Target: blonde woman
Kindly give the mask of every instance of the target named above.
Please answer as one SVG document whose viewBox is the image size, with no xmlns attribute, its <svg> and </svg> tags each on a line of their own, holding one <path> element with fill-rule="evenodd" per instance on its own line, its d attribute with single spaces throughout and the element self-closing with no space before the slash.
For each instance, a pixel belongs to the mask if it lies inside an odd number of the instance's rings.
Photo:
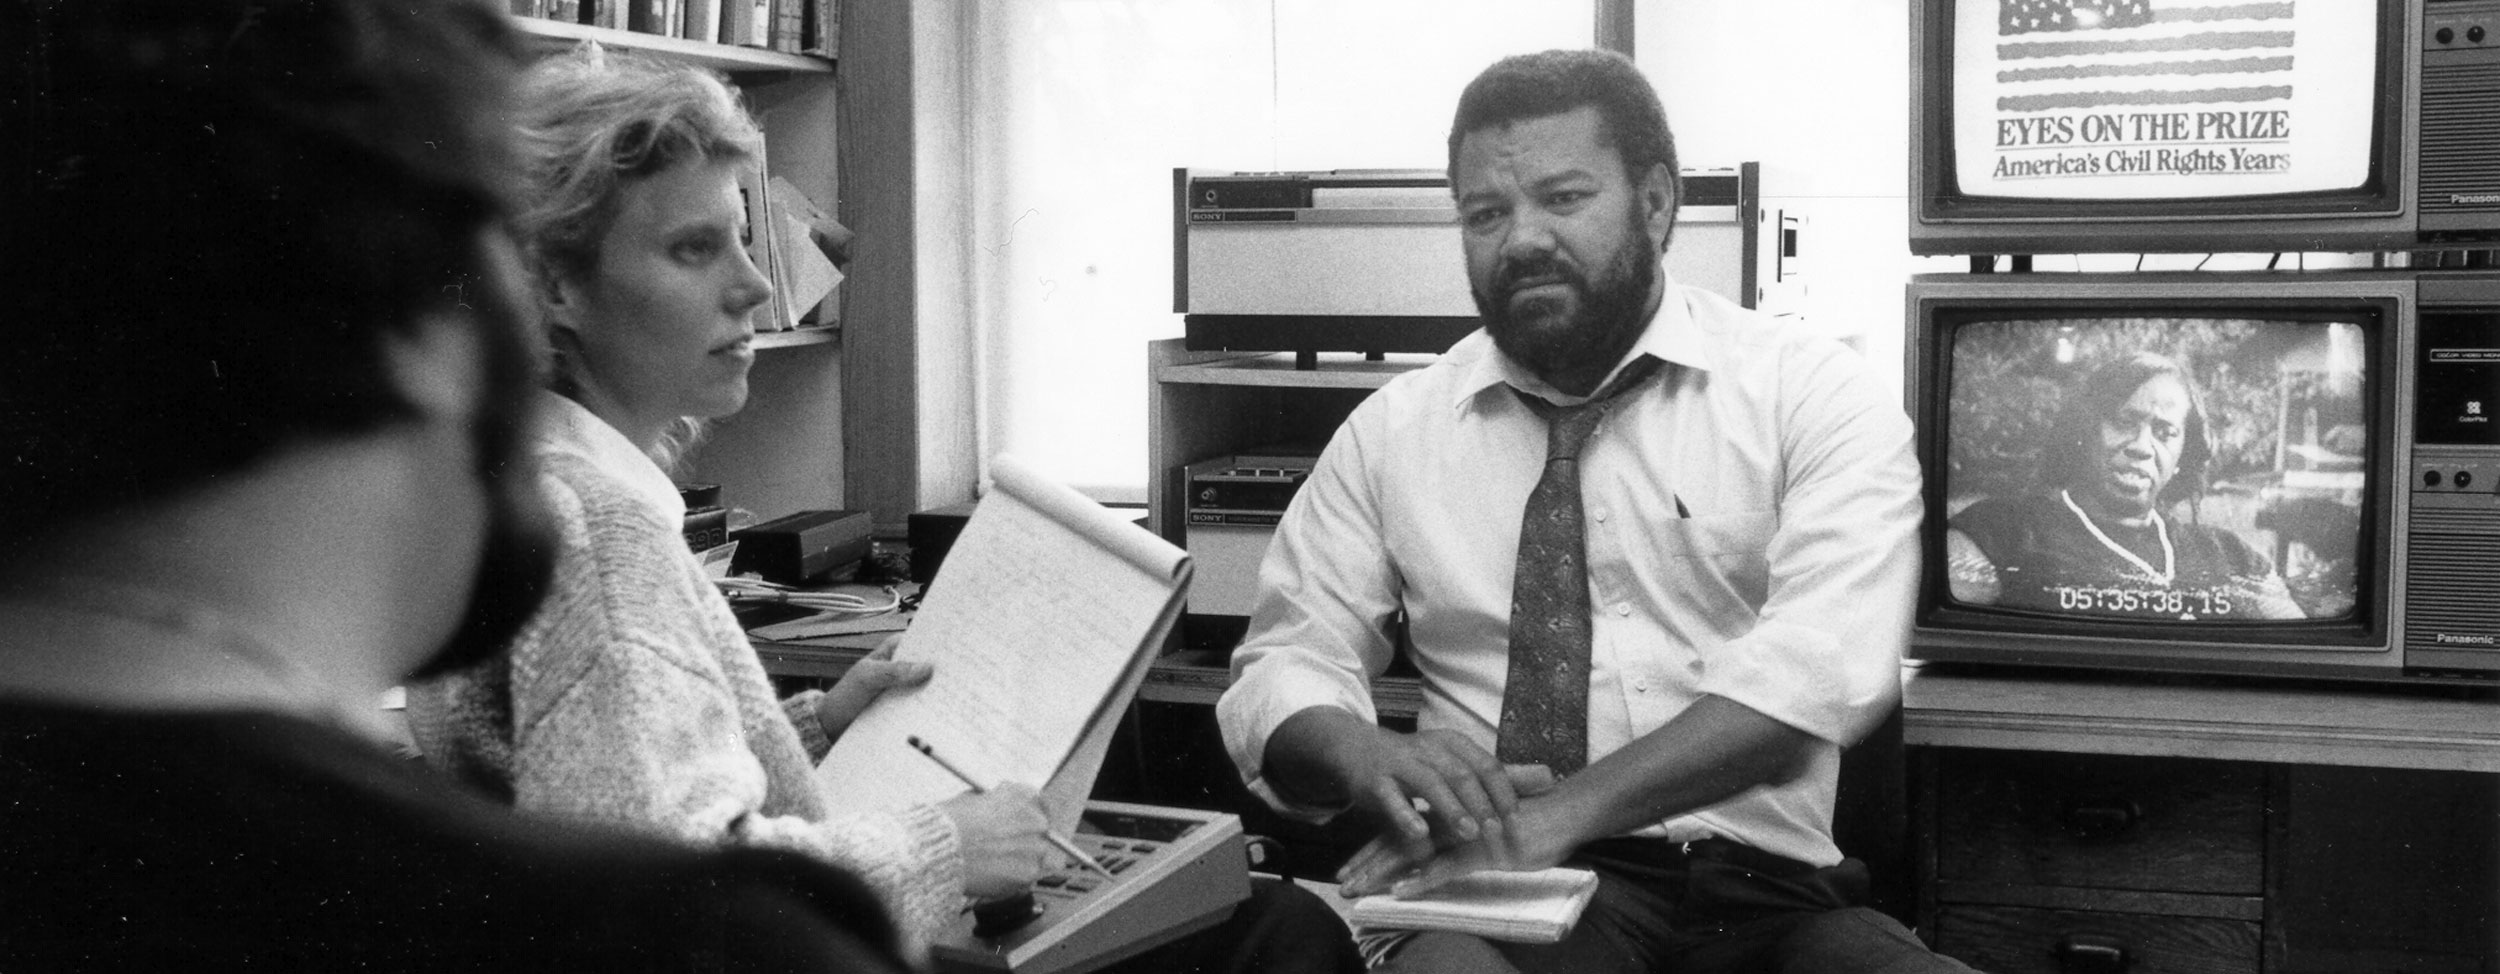
<svg viewBox="0 0 2500 974">
<path fill-rule="evenodd" d="M 529 181 L 517 228 L 553 357 L 552 391 L 534 455 L 561 529 L 553 591 L 505 658 L 410 690 L 410 723 L 428 759 L 534 813 L 613 824 L 702 845 L 793 849 L 849 869 L 877 891 L 913 956 L 967 901 L 1024 892 L 1052 854 L 1032 791 L 1009 786 L 895 814 L 833 815 L 811 769 L 841 729 L 885 685 L 927 678 L 883 659 L 866 662 L 833 692 L 778 701 L 732 613 L 681 541 L 682 504 L 665 469 L 698 422 L 737 412 L 748 397 L 752 313 L 770 299 L 770 285 L 741 244 L 747 229 L 736 174 L 755 160 L 762 136 L 725 84 L 704 70 L 589 47 L 535 65 L 518 100 Z"/>
</svg>

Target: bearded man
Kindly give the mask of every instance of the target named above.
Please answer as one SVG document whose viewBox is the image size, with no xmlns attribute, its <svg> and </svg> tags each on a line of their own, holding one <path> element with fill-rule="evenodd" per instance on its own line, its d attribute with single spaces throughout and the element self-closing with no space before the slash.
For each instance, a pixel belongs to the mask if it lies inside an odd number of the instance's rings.
<svg viewBox="0 0 2500 974">
<path fill-rule="evenodd" d="M 1919 562 L 1920 480 L 1907 419 L 1856 355 L 1837 343 L 1671 280 L 1660 267 L 1681 192 L 1671 136 L 1656 92 L 1625 57 L 1598 51 L 1558 51 L 1503 59 L 1463 93 L 1449 137 L 1449 166 L 1470 282 L 1485 325 L 1431 366 L 1395 379 L 1362 404 L 1335 435 L 1283 520 L 1262 568 L 1259 599 L 1219 714 L 1229 750 L 1251 788 L 1283 811 L 1321 819 L 1352 808 L 1381 823 L 1381 834 L 1339 874 L 1346 894 L 1423 891 L 1467 871 L 1591 867 L 1601 884 L 1584 918 L 1560 944 L 1499 943 L 1454 932 L 1372 939 L 1393 968 L 1420 970 L 1965 970 L 1931 954 L 1894 920 L 1864 907 L 1865 869 L 1834 846 L 1830 827 L 1839 754 L 1894 709 Z M 1402 610 L 1425 697 L 1414 734 L 1381 729 L 1367 688 L 1395 653 L 1388 622 Z"/>
</svg>

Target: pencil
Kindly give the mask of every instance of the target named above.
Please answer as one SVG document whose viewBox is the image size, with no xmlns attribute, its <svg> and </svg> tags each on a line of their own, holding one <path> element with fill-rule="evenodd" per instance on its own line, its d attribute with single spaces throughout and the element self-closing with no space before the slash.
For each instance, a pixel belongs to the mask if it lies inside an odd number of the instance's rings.
<svg viewBox="0 0 2500 974">
<path fill-rule="evenodd" d="M 931 746 L 915 735 L 906 739 L 913 749 L 922 754 L 968 786 L 975 793 L 986 793 L 988 788 L 974 779 L 965 772 L 935 752 Z M 1053 831 L 1046 831 L 1045 836 L 1048 841 L 1077 862 L 1106 877 L 1114 877 L 1113 873 L 1077 846 L 1069 839 Z"/>
</svg>

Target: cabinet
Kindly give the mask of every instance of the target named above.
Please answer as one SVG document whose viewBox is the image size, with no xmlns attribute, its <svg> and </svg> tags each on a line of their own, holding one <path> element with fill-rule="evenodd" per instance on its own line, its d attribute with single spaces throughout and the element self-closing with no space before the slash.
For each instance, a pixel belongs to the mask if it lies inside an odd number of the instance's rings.
<svg viewBox="0 0 2500 974">
<path fill-rule="evenodd" d="M 2367 688 L 2281 689 L 2064 677 L 1949 676 L 1922 672 L 1909 682 L 1904 733 L 1911 748 L 1922 928 L 1940 951 L 1992 972 L 2490 972 L 2500 965 L 2500 716 L 2489 697 L 2426 696 Z"/>
<path fill-rule="evenodd" d="M 759 335 L 748 404 L 740 413 L 717 422 L 678 480 L 722 484 L 725 502 L 766 519 L 805 509 L 842 507 L 843 469 L 839 322 L 821 328 Z M 522 17 L 514 19 L 537 48 L 553 52 L 586 41 L 704 66 L 729 76 L 766 132 L 766 154 L 772 173 L 785 177 L 828 211 L 836 201 L 838 153 L 834 64 L 822 58 Z"/>
<path fill-rule="evenodd" d="M 1284 445 L 1306 445 L 1315 452 L 1364 398 L 1399 374 L 1429 365 L 1436 355 L 1389 355 L 1377 361 L 1350 354 L 1322 356 L 1318 369 L 1296 369 L 1292 353 L 1190 352 L 1180 338 L 1150 342 L 1148 352 L 1149 528 L 1176 545 L 1184 545 L 1185 465 L 1212 457 Z"/>
</svg>

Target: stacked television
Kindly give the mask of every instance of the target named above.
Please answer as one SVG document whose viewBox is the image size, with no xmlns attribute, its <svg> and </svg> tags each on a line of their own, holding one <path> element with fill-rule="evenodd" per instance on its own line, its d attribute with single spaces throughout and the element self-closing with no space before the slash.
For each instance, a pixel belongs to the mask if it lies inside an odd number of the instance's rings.
<svg viewBox="0 0 2500 974">
<path fill-rule="evenodd" d="M 2500 0 L 1914 0 L 1910 249 L 1918 255 L 1971 255 L 1972 274 L 1922 275 L 1909 284 L 1907 396 L 1927 477 L 1926 567 L 1913 654 L 1932 661 L 2405 682 L 2500 683 L 2500 273 L 2490 259 L 2500 243 Z M 2323 253 L 2368 254 L 2363 268 L 2333 271 L 2031 272 L 2036 255 Z"/>
</svg>

